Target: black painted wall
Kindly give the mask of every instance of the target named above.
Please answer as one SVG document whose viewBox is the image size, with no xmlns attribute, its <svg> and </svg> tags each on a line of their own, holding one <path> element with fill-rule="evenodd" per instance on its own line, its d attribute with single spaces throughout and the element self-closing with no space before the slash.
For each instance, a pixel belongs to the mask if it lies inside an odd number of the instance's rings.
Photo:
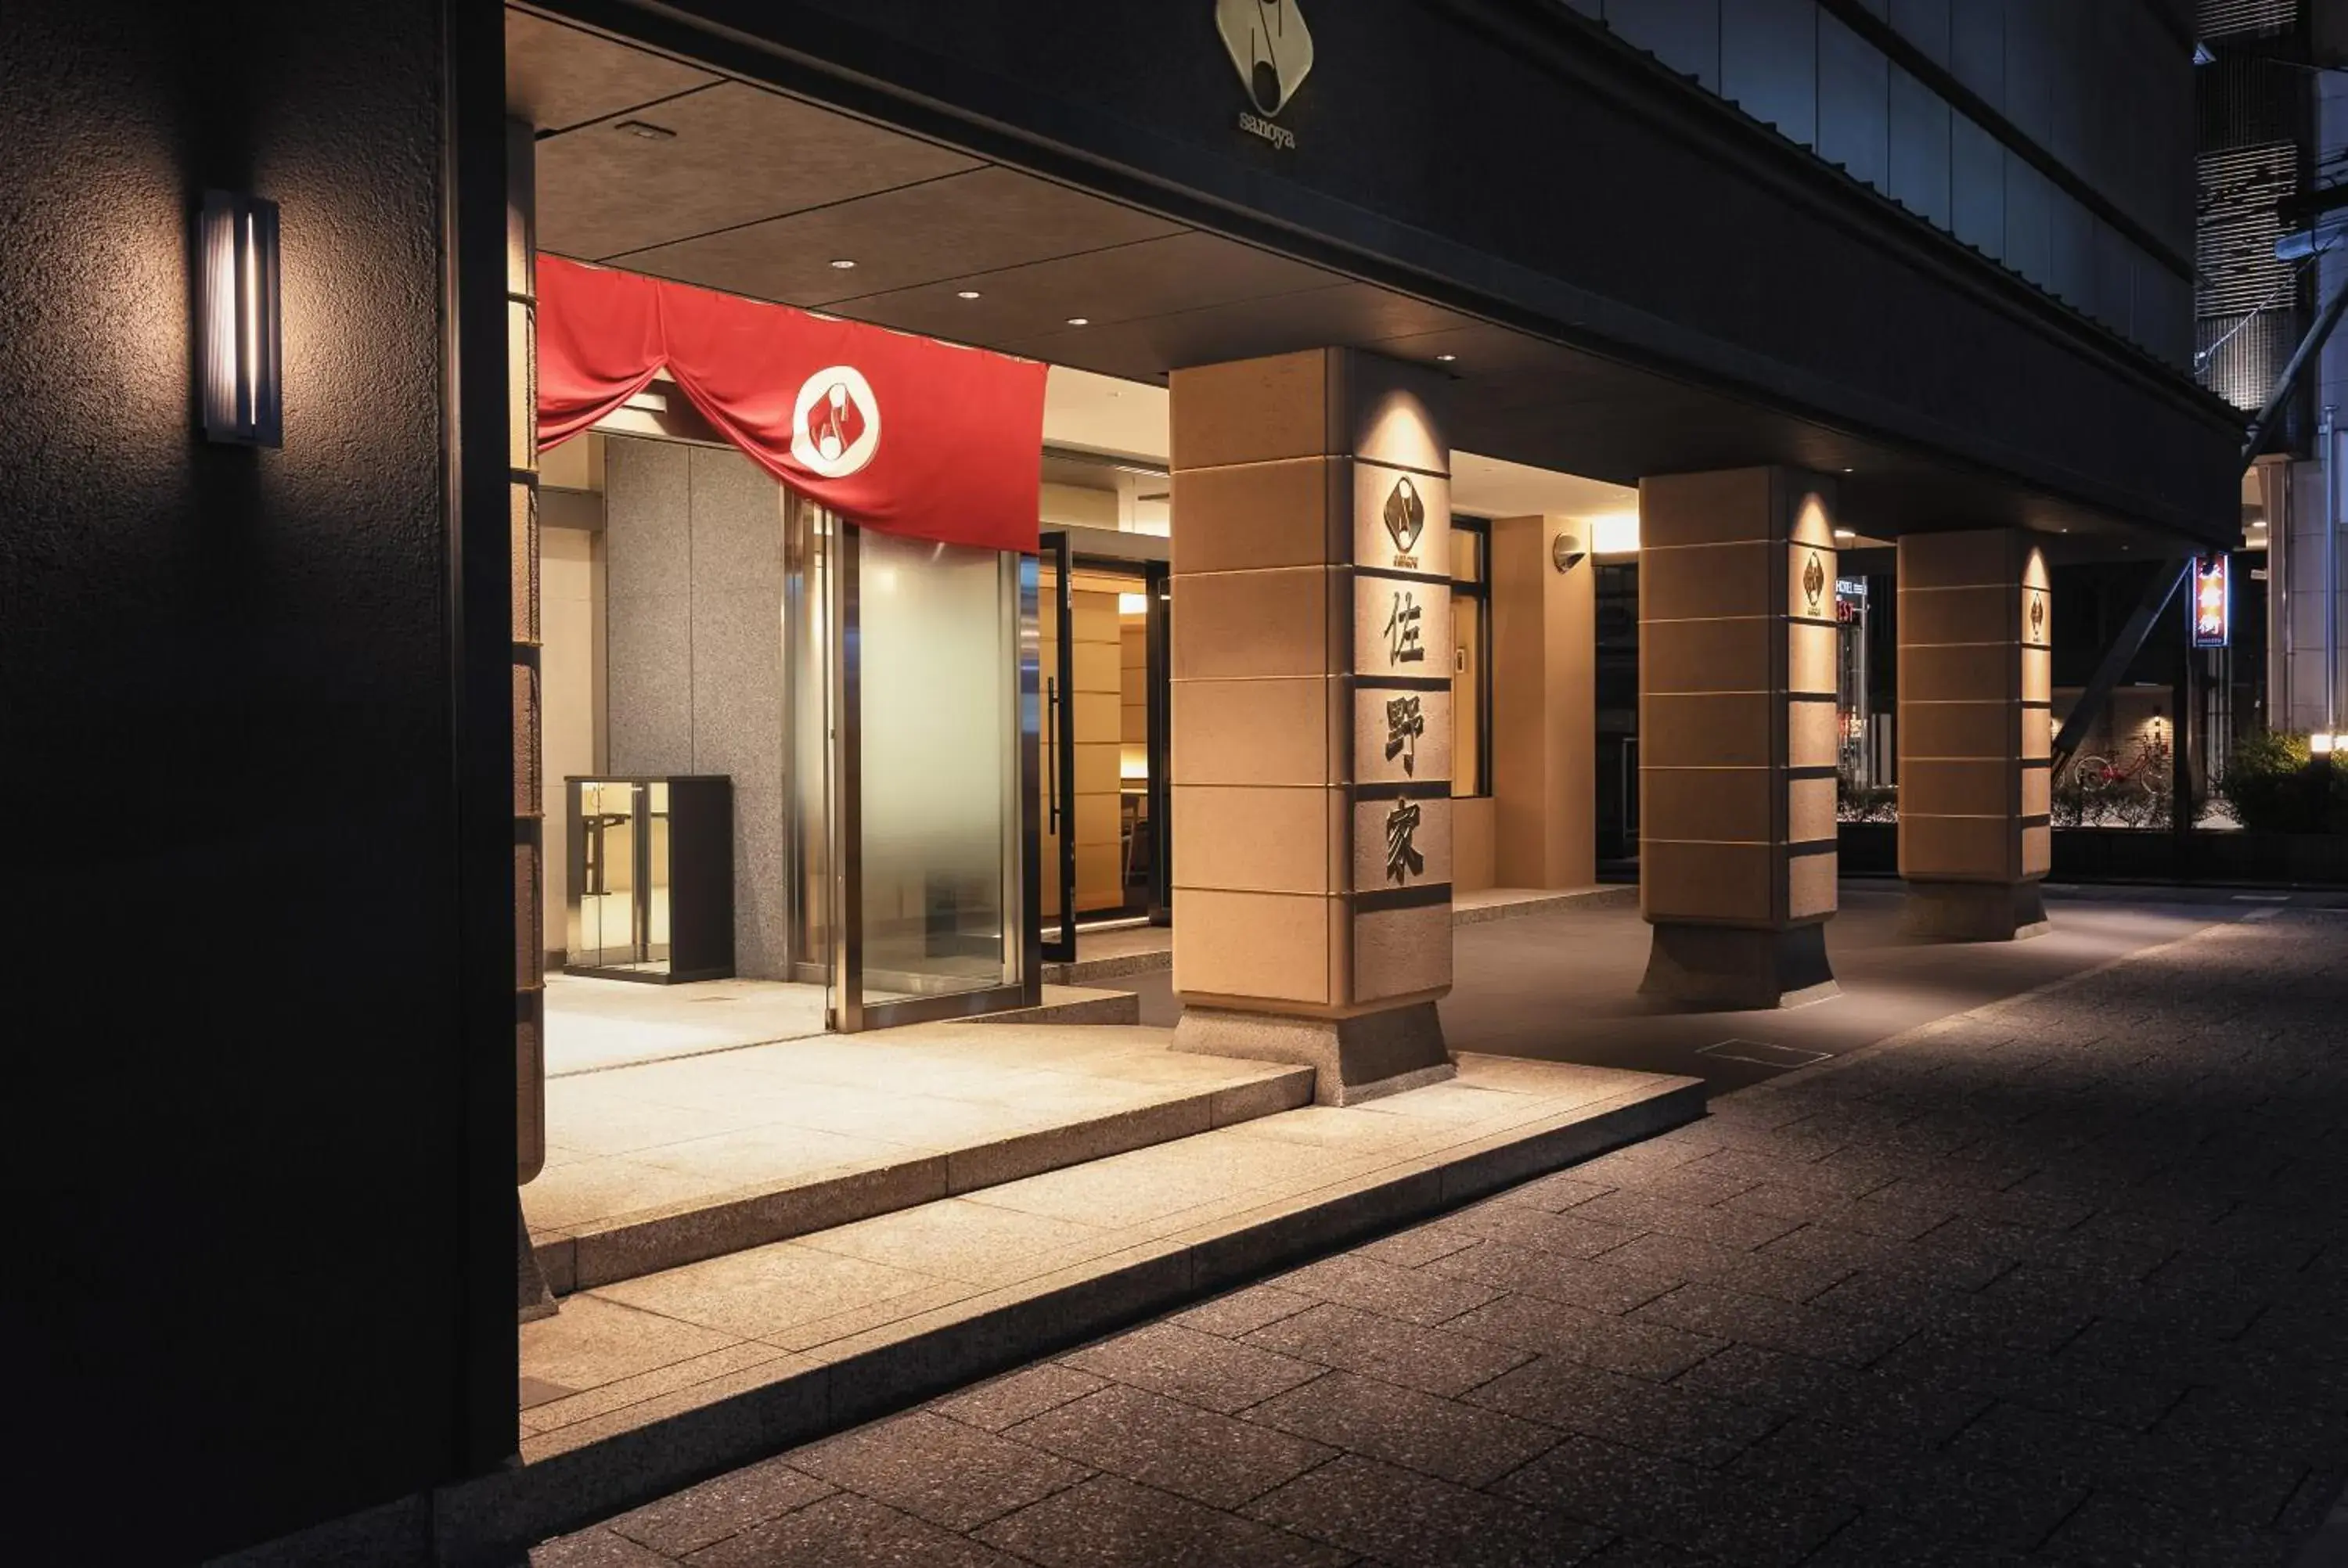
<svg viewBox="0 0 2348 1568">
<path fill-rule="evenodd" d="M 484 1224 L 510 1245 L 511 1202 L 482 1172 L 511 1158 L 511 1038 L 460 1029 L 456 711 L 443 414 L 442 14 L 437 0 L 156 5 L 120 0 L 8 0 L 0 17 L 0 755 L 6 759 L 7 1180 L 12 1517 L 3 1554 L 15 1561 L 178 1562 L 396 1497 L 479 1466 L 512 1428 L 510 1275 L 481 1289 Z M 250 190 L 282 202 L 286 392 L 283 450 L 207 446 L 193 430 L 189 216 L 206 184 Z"/>
</svg>

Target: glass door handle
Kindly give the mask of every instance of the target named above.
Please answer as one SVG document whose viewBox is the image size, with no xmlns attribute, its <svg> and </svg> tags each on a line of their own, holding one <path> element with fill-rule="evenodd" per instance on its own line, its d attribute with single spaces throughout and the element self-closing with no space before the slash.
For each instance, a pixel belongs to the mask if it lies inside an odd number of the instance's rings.
<svg viewBox="0 0 2348 1568">
<path fill-rule="evenodd" d="M 1052 764 L 1045 769 L 1047 792 L 1048 830 L 1056 834 L 1060 831 L 1061 809 L 1058 788 L 1059 771 L 1057 762 L 1059 729 L 1058 724 L 1059 695 L 1056 678 L 1046 678 L 1045 746 Z"/>
</svg>

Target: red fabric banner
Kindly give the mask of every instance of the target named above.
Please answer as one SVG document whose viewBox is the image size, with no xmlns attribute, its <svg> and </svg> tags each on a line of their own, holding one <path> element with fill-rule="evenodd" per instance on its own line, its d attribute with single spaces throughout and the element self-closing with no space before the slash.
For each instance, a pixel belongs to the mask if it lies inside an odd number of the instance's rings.
<svg viewBox="0 0 2348 1568">
<path fill-rule="evenodd" d="M 1045 364 L 660 280 L 542 256 L 537 261 L 538 394 L 541 450 L 561 444 L 621 407 L 664 370 L 709 423 L 779 480 L 863 527 L 931 540 L 1030 553 L 1037 549 Z"/>
</svg>

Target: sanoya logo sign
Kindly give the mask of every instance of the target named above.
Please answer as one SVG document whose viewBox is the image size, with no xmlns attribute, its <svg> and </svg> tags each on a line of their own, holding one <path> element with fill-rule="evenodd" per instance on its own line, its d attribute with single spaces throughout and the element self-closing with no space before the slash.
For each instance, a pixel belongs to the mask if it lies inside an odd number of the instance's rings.
<svg viewBox="0 0 2348 1568">
<path fill-rule="evenodd" d="M 796 398 L 791 441 L 791 457 L 818 477 L 841 479 L 863 470 L 875 457 L 881 435 L 881 415 L 868 379 L 852 365 L 834 365 L 818 371 L 805 380 Z"/>
</svg>

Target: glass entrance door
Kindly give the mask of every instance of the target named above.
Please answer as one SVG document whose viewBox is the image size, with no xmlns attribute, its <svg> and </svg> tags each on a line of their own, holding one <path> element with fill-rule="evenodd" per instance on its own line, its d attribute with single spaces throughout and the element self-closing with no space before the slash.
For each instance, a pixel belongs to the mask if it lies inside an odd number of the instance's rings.
<svg viewBox="0 0 2348 1568">
<path fill-rule="evenodd" d="M 1036 569 L 1025 558 L 888 535 L 836 521 L 837 750 L 833 854 L 838 913 L 832 1008 L 836 1028 L 849 1031 L 998 1010 L 1034 1000 L 1025 933 L 1029 804 L 1035 797 L 1034 593 Z"/>
</svg>

